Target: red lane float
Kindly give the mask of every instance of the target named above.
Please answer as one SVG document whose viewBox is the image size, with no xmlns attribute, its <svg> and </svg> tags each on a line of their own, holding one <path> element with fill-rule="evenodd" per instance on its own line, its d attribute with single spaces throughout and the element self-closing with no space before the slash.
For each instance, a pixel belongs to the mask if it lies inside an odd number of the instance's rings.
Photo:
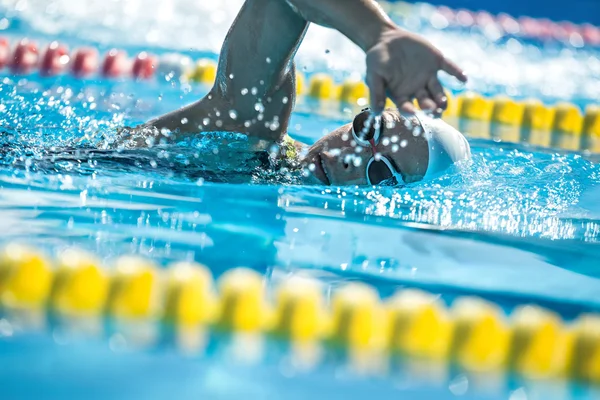
<svg viewBox="0 0 600 400">
<path fill-rule="evenodd" d="M 586 43 L 596 46 L 600 46 L 600 29 L 592 25 L 586 23 L 581 26 L 581 33 Z"/>
<path fill-rule="evenodd" d="M 517 34 L 521 32 L 521 27 L 518 21 L 514 18 L 509 15 L 504 13 L 500 13 L 497 17 L 498 23 L 501 27 L 503 31 L 507 33 L 512 35 Z"/>
<path fill-rule="evenodd" d="M 474 14 L 471 11 L 463 9 L 460 9 L 456 14 L 456 19 L 459 25 L 460 25 L 464 27 L 470 27 L 474 24 L 475 20 Z"/>
<path fill-rule="evenodd" d="M 596 46 L 600 45 L 600 28 L 589 24 L 584 24 L 578 25 L 568 22 L 563 22 L 557 23 L 544 18 L 538 19 L 527 17 L 522 17 L 516 18 L 504 13 L 500 13 L 495 16 L 483 11 L 475 12 L 464 9 L 452 9 L 445 6 L 440 6 L 436 8 L 438 13 L 445 17 L 448 22 L 449 26 L 471 27 L 475 22 L 479 27 L 483 28 L 488 24 L 495 24 L 508 34 L 518 34 L 528 37 L 535 37 L 543 40 L 554 39 L 564 42 L 571 40 L 572 36 L 577 34 L 581 35 L 585 44 Z"/>
<path fill-rule="evenodd" d="M 520 17 L 518 20 L 521 30 L 524 36 L 529 37 L 536 37 L 540 35 L 541 31 L 541 27 L 535 19 L 528 17 Z"/>
<path fill-rule="evenodd" d="M 97 71 L 99 64 L 99 56 L 97 50 L 93 48 L 79 48 L 76 52 L 71 63 L 72 65 L 71 70 L 73 74 L 77 77 L 83 77 L 88 76 L 92 74 Z"/>
<path fill-rule="evenodd" d="M 102 68 L 102 75 L 109 78 L 114 78 L 122 76 L 125 72 L 128 66 L 128 62 L 126 54 L 123 50 L 112 49 L 106 54 Z"/>
<path fill-rule="evenodd" d="M 51 76 L 59 74 L 65 71 L 70 60 L 69 53 L 66 46 L 54 41 L 48 46 L 40 64 L 40 74 L 43 76 Z"/>
<path fill-rule="evenodd" d="M 0 38 L 0 69 L 4 68 L 8 63 L 9 65 L 11 52 L 10 51 L 10 45 L 8 41 L 4 38 Z"/>
<path fill-rule="evenodd" d="M 485 11 L 480 11 L 476 13 L 475 19 L 478 26 L 483 29 L 484 28 L 490 25 L 495 24 L 496 24 L 496 22 L 493 16 L 489 13 Z"/>
<path fill-rule="evenodd" d="M 441 6 L 437 8 L 438 13 L 445 17 L 448 22 L 449 25 L 454 25 L 456 22 L 456 13 L 451 9 L 445 6 Z"/>
<path fill-rule="evenodd" d="M 16 47 L 14 51 L 11 65 L 11 69 L 14 74 L 25 74 L 30 73 L 33 69 L 37 67 L 38 59 L 38 50 L 35 43 L 26 39 L 22 39 Z"/>
<path fill-rule="evenodd" d="M 134 78 L 139 79 L 149 79 L 153 77 L 157 63 L 157 58 L 153 55 L 146 52 L 140 52 L 134 60 L 132 68 L 132 74 Z"/>
<path fill-rule="evenodd" d="M 543 18 L 541 19 L 537 19 L 537 22 L 539 27 L 539 31 L 538 36 L 542 39 L 549 39 L 553 37 L 553 33 L 556 29 L 557 25 L 552 21 L 548 19 Z"/>
</svg>

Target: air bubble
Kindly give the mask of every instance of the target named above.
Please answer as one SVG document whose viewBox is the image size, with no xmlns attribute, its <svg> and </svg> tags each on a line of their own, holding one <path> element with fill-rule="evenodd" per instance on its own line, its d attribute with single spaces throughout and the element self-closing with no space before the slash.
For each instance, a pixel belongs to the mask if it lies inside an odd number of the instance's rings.
<svg viewBox="0 0 600 400">
<path fill-rule="evenodd" d="M 232 120 L 236 120 L 237 118 L 237 112 L 234 110 L 230 110 L 229 112 L 229 116 Z"/>
<path fill-rule="evenodd" d="M 252 87 L 251 89 L 251 93 L 252 95 L 256 95 L 257 93 L 257 89 L 256 87 Z"/>
<path fill-rule="evenodd" d="M 266 61 L 269 65 L 271 62 L 271 61 L 270 57 L 266 57 Z"/>
<path fill-rule="evenodd" d="M 186 124 L 188 123 L 188 119 L 184 117 L 184 118 L 181 119 L 181 124 L 185 125 Z"/>
<path fill-rule="evenodd" d="M 254 107 L 254 108 L 257 112 L 262 113 L 264 112 L 264 106 L 261 102 L 257 102 Z"/>
<path fill-rule="evenodd" d="M 400 143 L 400 147 L 405 148 L 407 145 L 407 140 L 402 140 Z"/>
<path fill-rule="evenodd" d="M 243 88 L 242 90 L 241 88 L 241 94 L 244 96 L 248 93 L 248 89 L 247 88 Z"/>
<path fill-rule="evenodd" d="M 230 79 L 234 79 L 234 75 L 232 72 L 229 76 Z"/>
<path fill-rule="evenodd" d="M 287 104 L 289 100 L 287 96 L 284 96 L 282 100 L 283 105 L 284 104 Z"/>
<path fill-rule="evenodd" d="M 204 118 L 202 122 L 204 126 L 206 126 L 210 123 L 210 119 L 208 118 Z"/>
</svg>

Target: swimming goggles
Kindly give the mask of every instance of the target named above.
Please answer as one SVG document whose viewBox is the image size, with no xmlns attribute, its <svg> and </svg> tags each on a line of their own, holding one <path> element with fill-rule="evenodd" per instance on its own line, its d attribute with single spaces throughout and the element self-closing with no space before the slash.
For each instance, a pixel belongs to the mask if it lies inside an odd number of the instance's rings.
<svg viewBox="0 0 600 400">
<path fill-rule="evenodd" d="M 366 167 L 366 174 L 368 185 L 377 185 L 384 182 L 394 185 L 404 184 L 403 178 L 392 160 L 382 155 L 375 156 L 377 153 L 375 146 L 379 143 L 382 129 L 381 125 L 383 121 L 381 116 L 373 116 L 369 109 L 365 108 L 354 119 L 352 125 L 352 133 L 354 141 L 360 146 L 372 149 L 373 155 L 368 161 Z"/>
</svg>

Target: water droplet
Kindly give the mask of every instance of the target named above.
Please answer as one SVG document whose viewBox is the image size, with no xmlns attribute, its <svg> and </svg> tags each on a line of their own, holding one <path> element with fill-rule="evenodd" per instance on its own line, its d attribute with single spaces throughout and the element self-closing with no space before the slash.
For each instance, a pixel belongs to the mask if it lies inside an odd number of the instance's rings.
<svg viewBox="0 0 600 400">
<path fill-rule="evenodd" d="M 450 382 L 449 386 L 449 390 L 455 395 L 460 396 L 458 395 L 463 395 L 467 392 L 469 387 L 469 383 L 468 378 L 464 375 L 460 374 L 462 375 L 459 375 Z"/>
<path fill-rule="evenodd" d="M 269 127 L 271 131 L 276 131 L 280 126 L 279 122 L 277 121 L 273 121 L 270 125 Z"/>
</svg>

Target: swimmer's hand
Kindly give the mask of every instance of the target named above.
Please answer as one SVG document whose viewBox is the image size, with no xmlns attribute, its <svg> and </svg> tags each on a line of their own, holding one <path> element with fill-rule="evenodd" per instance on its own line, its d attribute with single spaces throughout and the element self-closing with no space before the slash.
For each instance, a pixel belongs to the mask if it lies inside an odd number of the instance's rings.
<svg viewBox="0 0 600 400">
<path fill-rule="evenodd" d="M 377 113 L 383 112 L 388 94 L 399 109 L 409 112 L 414 112 L 414 105 L 411 99 L 416 98 L 421 109 L 439 113 L 447 107 L 447 99 L 437 75 L 439 70 L 445 71 L 462 82 L 466 82 L 467 78 L 464 72 L 453 62 L 445 58 L 442 53 L 424 38 L 395 27 L 382 31 L 376 42 L 366 52 L 367 75 L 366 79 L 370 90 L 370 101 L 372 109 Z"/>
<path fill-rule="evenodd" d="M 399 27 L 389 18 L 375 0 L 286 0 L 294 10 L 308 21 L 336 29 L 360 47 L 367 55 L 367 83 L 369 87 L 371 107 L 376 113 L 380 113 L 385 107 L 386 96 L 390 96 L 399 108 L 408 111 L 415 111 L 412 102 L 413 97 L 417 99 L 422 109 L 435 111 L 446 108 L 446 99 L 441 85 L 437 77 L 437 71 L 443 70 L 463 82 L 467 79 L 463 71 L 453 63 L 445 58 L 442 53 L 426 40 Z"/>
</svg>

